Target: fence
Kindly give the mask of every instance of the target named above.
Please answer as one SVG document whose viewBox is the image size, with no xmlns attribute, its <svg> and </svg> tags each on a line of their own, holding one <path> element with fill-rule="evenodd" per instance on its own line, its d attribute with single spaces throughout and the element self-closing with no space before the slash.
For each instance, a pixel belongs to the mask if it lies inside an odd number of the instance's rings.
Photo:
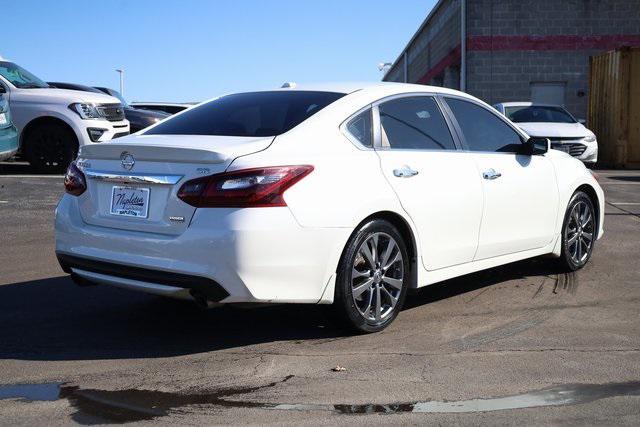
<svg viewBox="0 0 640 427">
<path fill-rule="evenodd" d="M 599 147 L 598 164 L 610 167 L 636 169 L 640 169 L 640 48 L 630 48 L 626 47 L 590 57 L 590 82 L 588 120 L 588 127 L 596 134 Z"/>
</svg>

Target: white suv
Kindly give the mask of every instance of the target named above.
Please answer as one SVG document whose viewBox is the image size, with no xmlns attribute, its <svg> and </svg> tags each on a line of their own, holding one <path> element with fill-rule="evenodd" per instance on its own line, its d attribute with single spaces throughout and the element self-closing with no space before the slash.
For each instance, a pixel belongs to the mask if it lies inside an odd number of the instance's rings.
<svg viewBox="0 0 640 427">
<path fill-rule="evenodd" d="M 64 171 L 77 154 L 79 147 L 89 144 L 100 143 L 129 134 L 129 122 L 125 119 L 123 107 L 117 98 L 103 94 L 51 88 L 48 84 L 14 63 L 0 59 L 0 93 L 5 93 L 9 101 L 14 123 L 18 131 L 21 153 L 34 169 L 41 172 L 55 172 Z"/>
</svg>

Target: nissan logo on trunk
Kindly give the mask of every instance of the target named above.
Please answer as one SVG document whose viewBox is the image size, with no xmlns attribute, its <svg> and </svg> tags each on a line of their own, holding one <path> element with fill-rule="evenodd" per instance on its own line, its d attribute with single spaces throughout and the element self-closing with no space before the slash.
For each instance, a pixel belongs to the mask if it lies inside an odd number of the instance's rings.
<svg viewBox="0 0 640 427">
<path fill-rule="evenodd" d="M 126 152 L 122 152 L 120 158 L 122 167 L 126 170 L 131 170 L 135 164 L 135 160 L 133 156 L 129 153 L 125 151 Z"/>
</svg>

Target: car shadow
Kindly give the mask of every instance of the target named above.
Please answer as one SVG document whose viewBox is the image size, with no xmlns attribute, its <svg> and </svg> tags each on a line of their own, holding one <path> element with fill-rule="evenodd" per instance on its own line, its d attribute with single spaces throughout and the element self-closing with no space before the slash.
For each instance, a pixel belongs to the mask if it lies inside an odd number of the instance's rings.
<svg viewBox="0 0 640 427">
<path fill-rule="evenodd" d="M 350 335 L 335 325 L 330 317 L 326 306 L 302 305 L 270 305 L 253 308 L 221 307 L 202 311 L 192 303 L 172 300 L 106 286 L 77 287 L 67 275 L 58 277 L 0 286 L 0 359 L 43 360 L 87 360 L 166 357 L 212 351 L 287 340 L 309 340 L 342 337 Z M 519 277 L 551 274 L 549 263 L 534 260 L 509 265 L 465 276 L 423 288 L 408 297 L 404 308 L 414 308 Z"/>
<path fill-rule="evenodd" d="M 618 176 L 610 176 L 606 179 L 623 181 L 630 182 L 640 182 L 640 176 L 635 176 L 622 175 Z"/>
<path fill-rule="evenodd" d="M 27 162 L 17 161 L 11 161 L 7 162 L 0 162 L 0 176 L 5 175 L 61 175 L 61 173 L 48 173 L 38 172 L 34 171 L 32 167 Z"/>
<path fill-rule="evenodd" d="M 412 291 L 405 301 L 404 310 L 432 303 L 487 287 L 499 284 L 507 281 L 521 279 L 526 277 L 547 276 L 557 275 L 565 273 L 552 259 L 540 257 L 516 262 L 458 277 L 441 282 Z"/>
</svg>

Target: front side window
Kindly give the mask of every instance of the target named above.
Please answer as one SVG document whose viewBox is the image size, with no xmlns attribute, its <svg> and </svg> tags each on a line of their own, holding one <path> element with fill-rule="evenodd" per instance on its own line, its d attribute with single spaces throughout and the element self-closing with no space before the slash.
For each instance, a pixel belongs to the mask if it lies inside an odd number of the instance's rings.
<svg viewBox="0 0 640 427">
<path fill-rule="evenodd" d="M 455 145 L 449 129 L 439 108 L 433 97 L 422 96 L 395 99 L 384 103 L 379 106 L 382 135 L 382 148 L 400 149 L 443 150 L 456 150 Z"/>
<path fill-rule="evenodd" d="M 505 111 L 508 118 L 516 123 L 530 123 L 539 122 L 562 123 L 576 123 L 577 121 L 563 108 L 559 106 L 539 106 L 533 105 L 531 106 L 507 107 Z"/>
<path fill-rule="evenodd" d="M 345 95 L 341 93 L 306 91 L 267 91 L 226 95 L 186 111 L 148 130 L 145 134 L 184 135 L 214 135 L 248 137 L 276 136 L 288 131 L 325 107 Z"/>
<path fill-rule="evenodd" d="M 451 109 L 460 127 L 469 150 L 471 151 L 494 152 L 517 152 L 519 147 L 522 143 L 520 135 L 502 120 L 493 113 L 482 107 L 471 102 L 454 98 L 446 98 L 447 103 Z"/>
<path fill-rule="evenodd" d="M 7 80 L 13 85 L 18 88 L 22 88 L 26 89 L 31 88 L 47 88 L 49 85 L 18 65 L 14 63 L 6 61 L 0 61 L 0 75 Z"/>
<path fill-rule="evenodd" d="M 366 147 L 372 147 L 372 127 L 371 110 L 367 109 L 354 117 L 347 123 L 346 129 L 359 143 Z"/>
</svg>

